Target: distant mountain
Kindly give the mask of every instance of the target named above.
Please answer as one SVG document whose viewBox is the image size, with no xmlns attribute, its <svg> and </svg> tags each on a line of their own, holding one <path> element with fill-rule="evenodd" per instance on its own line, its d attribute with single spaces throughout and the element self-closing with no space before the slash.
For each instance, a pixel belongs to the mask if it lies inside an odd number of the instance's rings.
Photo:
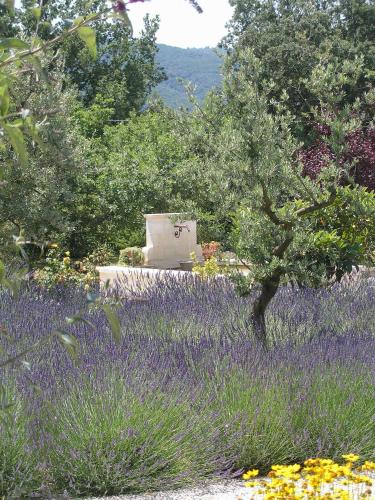
<svg viewBox="0 0 375 500">
<path fill-rule="evenodd" d="M 186 49 L 159 44 L 159 51 L 157 55 L 157 60 L 164 69 L 168 77 L 168 80 L 158 85 L 155 90 L 165 101 L 171 107 L 176 108 L 180 106 L 189 106 L 183 85 L 178 82 L 178 78 L 192 82 L 196 87 L 196 96 L 202 101 L 209 90 L 216 86 L 220 85 L 222 80 L 220 70 L 222 62 L 219 56 L 210 48 L 192 48 Z"/>
</svg>

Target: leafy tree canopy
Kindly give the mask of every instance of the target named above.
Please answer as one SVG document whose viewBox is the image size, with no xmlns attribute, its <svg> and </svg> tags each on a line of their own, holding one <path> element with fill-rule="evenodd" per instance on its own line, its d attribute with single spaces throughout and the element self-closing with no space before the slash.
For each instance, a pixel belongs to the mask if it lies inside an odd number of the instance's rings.
<svg viewBox="0 0 375 500">
<path fill-rule="evenodd" d="M 95 29 L 95 34 L 91 31 L 87 32 L 94 36 L 95 52 L 80 32 L 64 38 L 54 46 L 54 52 L 59 54 L 58 60 L 64 59 L 64 71 L 66 75 L 66 84 L 72 84 L 78 89 L 80 99 L 85 106 L 97 103 L 97 95 L 105 95 L 107 99 L 113 99 L 113 111 L 112 120 L 124 120 L 131 110 L 140 111 L 153 87 L 165 79 L 165 74 L 154 59 L 158 49 L 155 42 L 158 25 L 158 19 L 151 20 L 146 15 L 144 30 L 139 38 L 133 38 L 131 26 L 121 18 L 116 20 L 104 19 L 92 22 L 89 29 Z M 98 14 L 106 4 L 95 2 L 88 8 L 87 3 L 76 0 L 47 2 L 42 11 L 39 20 L 35 16 L 29 0 L 24 0 L 22 8 L 17 10 L 5 29 L 16 31 L 20 37 L 31 37 L 36 35 L 42 40 L 51 40 L 73 26 L 73 19 L 77 19 L 77 15 L 86 15 Z"/>
<path fill-rule="evenodd" d="M 70 212 L 69 217 L 72 226 L 76 228 L 69 237 L 68 245 L 79 255 L 87 253 L 103 243 L 107 243 L 117 250 L 125 247 L 144 244 L 144 213 L 169 211 L 172 203 L 173 195 L 179 190 L 178 175 L 178 165 L 183 159 L 182 141 L 174 131 L 173 112 L 159 106 L 139 115 L 132 113 L 126 123 L 115 126 L 104 126 L 102 135 L 94 140 L 82 142 L 87 145 L 85 153 L 87 167 L 79 177 L 76 196 L 79 201 Z M 97 111 L 93 106 L 84 111 L 85 124 L 93 124 L 97 119 Z M 78 120 L 82 119 L 81 111 Z"/>
<path fill-rule="evenodd" d="M 259 76 L 260 80 L 272 81 L 274 85 L 272 95 L 278 100 L 285 89 L 288 96 L 288 108 L 301 119 L 294 126 L 304 140 L 306 139 L 306 122 L 303 117 L 317 101 L 307 82 L 317 64 L 335 63 L 338 67 L 346 61 L 363 60 L 362 72 L 354 87 L 349 85 L 345 87 L 346 101 L 351 103 L 366 90 L 366 82 L 375 76 L 375 3 L 371 0 L 340 0 L 336 2 L 308 0 L 231 0 L 235 12 L 229 26 L 229 33 L 223 43 L 231 55 L 230 65 L 236 66 L 237 54 L 244 48 L 251 47 L 255 54 L 262 62 L 262 72 Z"/>
</svg>

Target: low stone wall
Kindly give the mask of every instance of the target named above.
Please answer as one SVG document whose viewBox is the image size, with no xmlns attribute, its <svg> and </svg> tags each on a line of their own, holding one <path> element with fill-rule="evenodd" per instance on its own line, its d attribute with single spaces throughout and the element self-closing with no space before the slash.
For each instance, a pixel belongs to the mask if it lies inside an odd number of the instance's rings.
<svg viewBox="0 0 375 500">
<path fill-rule="evenodd" d="M 187 275 L 192 273 L 189 271 L 155 269 L 149 268 L 120 266 L 109 266 L 97 267 L 99 274 L 100 284 L 102 288 L 114 289 L 118 287 L 127 294 L 132 295 L 138 294 L 154 284 L 158 281 L 171 277 L 183 279 Z"/>
</svg>

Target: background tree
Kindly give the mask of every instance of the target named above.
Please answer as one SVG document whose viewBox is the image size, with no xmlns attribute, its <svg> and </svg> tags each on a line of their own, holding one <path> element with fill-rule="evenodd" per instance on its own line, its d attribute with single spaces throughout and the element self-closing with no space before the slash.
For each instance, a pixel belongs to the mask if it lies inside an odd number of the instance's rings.
<svg viewBox="0 0 375 500">
<path fill-rule="evenodd" d="M 4 129 L 10 133 L 12 149 L 4 142 L 1 157 L 5 181 L 0 192 L 1 236 L 3 241 L 8 241 L 10 235 L 24 234 L 28 241 L 38 242 L 53 240 L 67 241 L 68 236 L 80 230 L 71 214 L 75 212 L 77 187 L 82 172 L 88 164 L 81 152 L 89 149 L 88 140 L 101 134 L 105 126 L 126 119 L 131 110 L 140 112 L 153 85 L 158 82 L 162 74 L 154 60 L 156 50 L 155 37 L 158 22 L 146 20 L 145 30 L 139 39 L 132 38 L 130 25 L 120 20 L 112 22 L 102 20 L 96 24 L 98 45 L 96 50 L 94 31 L 86 26 L 91 38 L 89 42 L 82 36 L 76 24 L 63 16 L 87 13 L 86 7 L 79 2 L 60 3 L 50 1 L 36 16 L 34 6 L 25 1 L 23 8 L 7 15 L 0 27 L 4 36 L 11 34 L 19 37 L 10 42 L 4 41 L 3 59 L 9 56 L 8 50 L 13 47 L 22 52 L 23 66 L 9 65 L 9 71 L 23 76 L 10 86 L 4 79 L 1 110 L 12 118 L 12 122 Z M 88 15 L 99 16 L 103 4 L 97 3 Z M 29 56 L 35 51 L 46 54 L 42 57 Z M 65 37 L 66 30 L 76 30 L 69 37 Z M 78 138 L 82 135 L 80 142 L 80 149 L 76 148 Z M 104 209 L 103 215 L 108 217 L 108 211 Z M 32 45 L 20 40 L 31 40 Z M 29 137 L 21 131 L 29 132 Z"/>
<path fill-rule="evenodd" d="M 37 137 L 25 137 L 24 142 L 27 153 L 27 162 L 20 163 L 14 150 L 9 148 L 0 151 L 0 160 L 3 170 L 4 182 L 0 190 L 0 233 L 4 249 L 12 240 L 12 235 L 18 236 L 22 234 L 27 240 L 39 245 L 52 240 L 60 242 L 69 231 L 69 222 L 66 218 L 66 211 L 75 204 L 74 187 L 77 178 L 84 168 L 85 163 L 78 149 L 76 125 L 69 114 L 76 101 L 76 94 L 71 90 L 62 91 L 63 77 L 61 70 L 49 73 L 49 83 L 35 81 L 35 76 L 32 72 L 12 88 L 14 105 L 29 110 L 37 127 Z"/>
<path fill-rule="evenodd" d="M 93 58 L 84 42 L 77 36 L 68 38 L 62 45 L 65 63 L 65 71 L 69 81 L 79 92 L 80 99 L 85 107 L 97 103 L 97 96 L 101 95 L 112 100 L 113 114 L 111 118 L 113 123 L 126 119 L 131 111 L 139 112 L 143 107 L 153 88 L 166 78 L 155 59 L 157 51 L 156 34 L 158 27 L 157 19 L 151 20 L 146 16 L 144 29 L 140 37 L 133 39 L 130 28 L 120 20 L 113 22 L 94 23 L 97 41 L 97 57 Z"/>
<path fill-rule="evenodd" d="M 158 18 L 150 19 L 146 15 L 144 28 L 140 36 L 134 39 L 130 22 L 124 22 L 123 16 L 113 19 L 108 19 L 103 14 L 98 21 L 93 21 L 90 25 L 95 31 L 96 45 L 94 54 L 93 50 L 77 32 L 68 37 L 63 37 L 59 43 L 54 44 L 54 52 L 59 54 L 57 61 L 64 60 L 65 85 L 73 85 L 79 92 L 79 97 L 86 107 L 97 101 L 97 95 L 103 95 L 113 100 L 114 115 L 111 120 L 125 120 L 131 110 L 140 111 L 153 87 L 166 77 L 154 58 L 157 52 L 156 35 L 158 27 Z M 59 36 L 72 27 L 77 15 L 83 16 L 98 15 L 107 7 L 101 2 L 88 3 L 78 0 L 46 2 L 41 11 L 40 19 L 33 14 L 33 3 L 28 0 L 23 0 L 23 8 L 18 9 L 6 25 L 23 37 L 32 37 L 36 34 L 44 42 Z M 53 66 L 53 59 L 50 63 L 50 70 Z"/>
<path fill-rule="evenodd" d="M 78 176 L 75 196 L 78 201 L 67 216 L 74 229 L 66 243 L 78 256 L 92 251 L 97 246 L 108 243 L 117 251 L 123 247 L 145 244 L 143 213 L 170 211 L 173 194 L 179 189 L 177 165 L 183 160 L 183 151 L 181 138 L 174 131 L 174 112 L 161 106 L 156 109 L 150 109 L 140 114 L 132 113 L 126 123 L 115 126 L 104 126 L 102 136 L 88 142 L 83 140 L 82 150 L 86 159 L 86 169 Z M 84 111 L 80 109 L 76 119 L 90 124 L 98 118 L 97 110 L 93 119 L 89 119 L 94 111 L 92 107 Z"/>
<path fill-rule="evenodd" d="M 294 129 L 304 141 L 308 140 L 307 132 L 311 127 L 311 123 L 306 118 L 305 114 L 310 112 L 311 107 L 318 104 L 315 94 L 307 84 L 314 68 L 321 62 L 329 63 L 334 60 L 340 65 L 348 60 L 353 61 L 357 58 L 363 58 L 362 72 L 354 87 L 347 87 L 345 101 L 351 103 L 365 91 L 369 78 L 373 79 L 375 70 L 375 3 L 370 0 L 340 0 L 336 2 L 296 0 L 289 1 L 279 0 L 266 1 L 256 0 L 230 0 L 235 12 L 229 26 L 229 33 L 223 43 L 231 57 L 232 65 L 236 64 L 238 54 L 245 48 L 251 47 L 255 55 L 262 61 L 262 72 L 259 76 L 261 81 L 274 81 L 272 96 L 279 100 L 284 90 L 288 96 L 288 109 L 299 118 L 294 124 Z"/>
</svg>

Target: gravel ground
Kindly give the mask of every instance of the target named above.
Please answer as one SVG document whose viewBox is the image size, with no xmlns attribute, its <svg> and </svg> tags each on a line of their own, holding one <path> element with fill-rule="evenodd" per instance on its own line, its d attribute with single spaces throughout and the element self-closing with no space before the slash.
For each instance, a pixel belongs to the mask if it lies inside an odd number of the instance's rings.
<svg viewBox="0 0 375 500">
<path fill-rule="evenodd" d="M 189 489 L 185 489 L 166 492 L 157 492 L 139 495 L 129 495 L 100 498 L 90 499 L 93 500 L 196 500 L 200 499 L 205 500 L 249 500 L 254 497 L 250 495 L 251 491 L 250 489 L 245 487 L 242 480 L 227 480 L 221 482 L 205 484 Z"/>
</svg>

